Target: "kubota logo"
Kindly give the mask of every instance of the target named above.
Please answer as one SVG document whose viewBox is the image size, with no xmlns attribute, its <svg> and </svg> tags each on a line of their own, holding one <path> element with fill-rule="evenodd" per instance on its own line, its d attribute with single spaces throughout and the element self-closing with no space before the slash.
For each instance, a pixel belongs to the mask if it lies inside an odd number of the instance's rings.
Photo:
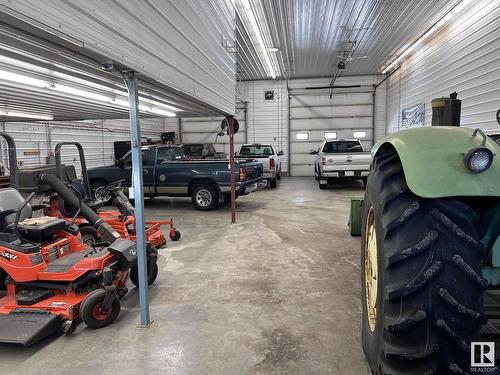
<svg viewBox="0 0 500 375">
<path fill-rule="evenodd" d="M 1 251 L 0 256 L 5 258 L 10 261 L 13 260 L 17 259 L 18 257 L 15 255 L 8 252 L 2 252 Z"/>
</svg>

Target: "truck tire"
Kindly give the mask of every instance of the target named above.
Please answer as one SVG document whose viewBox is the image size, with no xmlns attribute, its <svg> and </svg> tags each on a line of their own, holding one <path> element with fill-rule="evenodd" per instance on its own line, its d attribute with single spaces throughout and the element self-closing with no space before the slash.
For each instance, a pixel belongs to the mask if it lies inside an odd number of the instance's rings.
<svg viewBox="0 0 500 375">
<path fill-rule="evenodd" d="M 91 184 L 91 193 L 93 198 L 97 197 L 95 195 L 96 190 L 103 187 L 107 185 L 107 182 L 104 180 L 97 180 Z M 111 197 L 109 197 L 109 199 L 104 202 L 105 205 L 110 204 L 111 204 Z"/>
<path fill-rule="evenodd" d="M 212 185 L 201 185 L 196 187 L 193 191 L 191 195 L 192 202 L 195 208 L 202 211 L 208 211 L 213 209 L 218 206 L 219 202 L 219 198 L 217 188 Z"/>
<path fill-rule="evenodd" d="M 321 176 L 321 172 L 318 171 L 318 175 L 317 182 L 318 180 L 319 189 L 323 189 L 322 190 L 327 188 L 327 183 L 322 183 Z"/>
<path fill-rule="evenodd" d="M 270 188 L 276 188 L 277 186 L 277 177 L 274 178 L 270 180 L 269 179 L 270 184 Z"/>
<path fill-rule="evenodd" d="M 484 249 L 478 239 L 479 216 L 473 208 L 464 201 L 452 198 L 426 199 L 414 195 L 407 186 L 402 166 L 397 153 L 375 157 L 373 171 L 368 178 L 368 185 L 365 194 L 361 249 L 362 329 L 362 342 L 365 355 L 374 374 L 469 374 L 470 364 L 470 343 L 478 338 L 481 326 L 486 320 L 483 310 L 483 292 L 487 285 L 481 274 Z"/>
</svg>

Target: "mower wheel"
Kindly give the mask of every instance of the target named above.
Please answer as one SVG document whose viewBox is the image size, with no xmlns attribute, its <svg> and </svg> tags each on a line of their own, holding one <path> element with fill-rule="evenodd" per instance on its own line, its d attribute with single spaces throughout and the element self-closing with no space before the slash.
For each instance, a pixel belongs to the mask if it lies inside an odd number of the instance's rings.
<svg viewBox="0 0 500 375">
<path fill-rule="evenodd" d="M 481 326 L 486 320 L 483 310 L 483 292 L 488 283 L 481 275 L 484 250 L 479 240 L 479 215 L 466 199 L 447 198 L 425 199 L 415 195 L 407 186 L 401 162 L 396 152 L 375 157 L 373 171 L 369 176 L 365 196 L 361 248 L 362 328 L 363 348 L 373 374 L 464 374 L 470 372 L 470 343 L 478 339 Z"/>
<path fill-rule="evenodd" d="M 156 262 L 155 261 L 151 270 L 148 266 L 148 287 L 152 285 L 156 279 L 158 275 L 158 266 Z M 130 281 L 137 287 L 139 286 L 138 275 L 138 270 L 137 266 L 134 266 L 130 271 Z"/>
<path fill-rule="evenodd" d="M 68 320 L 64 320 L 61 324 L 61 332 L 67 335 L 68 335 L 72 334 L 75 330 L 77 325 L 75 321 Z"/>
<path fill-rule="evenodd" d="M 101 239 L 99 238 L 97 230 L 91 226 L 87 225 L 80 228 L 80 233 L 82 237 L 82 242 L 83 242 L 88 245 L 91 246 L 97 243 L 101 242 Z"/>
<path fill-rule="evenodd" d="M 177 241 L 181 238 L 181 234 L 178 230 L 174 230 L 174 231 L 169 233 L 169 236 L 172 241 Z"/>
<path fill-rule="evenodd" d="M 117 294 L 114 297 L 111 306 L 106 312 L 102 311 L 102 305 L 104 301 L 106 293 L 105 289 L 97 289 L 88 294 L 83 301 L 80 307 L 80 315 L 82 320 L 89 328 L 96 329 L 105 327 L 112 323 L 117 317 L 121 309 L 120 301 Z"/>
</svg>

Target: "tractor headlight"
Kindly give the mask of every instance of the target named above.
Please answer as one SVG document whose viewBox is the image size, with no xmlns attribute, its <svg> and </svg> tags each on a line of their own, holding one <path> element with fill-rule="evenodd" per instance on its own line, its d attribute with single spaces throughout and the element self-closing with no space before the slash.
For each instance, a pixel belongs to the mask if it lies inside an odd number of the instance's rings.
<svg viewBox="0 0 500 375">
<path fill-rule="evenodd" d="M 493 161 L 494 155 L 492 151 L 485 147 L 476 147 L 467 152 L 464 157 L 464 162 L 469 171 L 473 173 L 479 173 L 483 172 L 488 169 L 491 165 Z"/>
</svg>

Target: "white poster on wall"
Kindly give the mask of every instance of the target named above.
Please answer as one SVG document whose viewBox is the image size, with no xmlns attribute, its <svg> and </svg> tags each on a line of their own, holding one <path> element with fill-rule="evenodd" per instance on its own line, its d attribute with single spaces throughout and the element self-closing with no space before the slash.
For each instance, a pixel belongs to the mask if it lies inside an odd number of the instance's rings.
<svg viewBox="0 0 500 375">
<path fill-rule="evenodd" d="M 401 129 L 404 129 L 416 127 L 420 127 L 424 125 L 425 117 L 425 108 L 424 103 L 420 103 L 414 106 L 405 108 L 402 110 L 401 123 Z"/>
</svg>

